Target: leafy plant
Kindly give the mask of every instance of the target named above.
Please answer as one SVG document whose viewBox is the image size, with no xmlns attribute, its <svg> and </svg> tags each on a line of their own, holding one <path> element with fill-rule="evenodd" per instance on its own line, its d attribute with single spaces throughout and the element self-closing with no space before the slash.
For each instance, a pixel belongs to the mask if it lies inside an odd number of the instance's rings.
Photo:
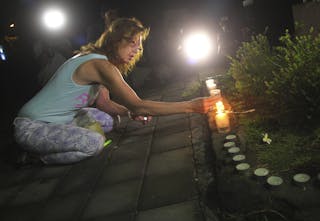
<svg viewBox="0 0 320 221">
<path fill-rule="evenodd" d="M 267 93 L 272 99 L 270 105 L 277 109 L 279 113 L 279 117 L 284 117 L 288 119 L 294 119 L 294 123 L 300 125 L 305 123 L 310 124 L 319 122 L 320 100 L 319 93 L 320 95 L 320 35 L 314 36 L 313 33 L 313 29 L 311 28 L 309 34 L 293 37 L 287 32 L 280 39 L 282 45 L 275 48 L 276 54 L 276 63 L 280 64 L 280 66 L 273 74 L 272 78 L 266 81 Z"/>
<path fill-rule="evenodd" d="M 235 58 L 230 57 L 231 63 L 228 73 L 229 78 L 228 83 L 232 96 L 243 102 L 247 106 L 253 107 L 266 118 L 269 118 L 285 124 L 307 127 L 311 125 L 316 125 L 320 120 L 320 95 L 320 55 L 320 34 L 314 35 L 312 27 L 308 34 L 292 37 L 288 31 L 280 38 L 281 45 L 276 47 L 271 47 L 266 36 L 262 35 L 253 36 L 251 41 L 242 43 L 236 54 Z"/>
<path fill-rule="evenodd" d="M 231 61 L 231 65 L 228 71 L 228 75 L 232 76 L 234 80 L 234 84 L 236 89 L 239 94 L 239 98 L 245 101 L 246 104 L 252 106 L 266 102 L 266 89 L 265 81 L 269 80 L 272 76 L 272 72 L 275 68 L 273 61 L 272 63 L 273 57 L 272 51 L 267 38 L 265 35 L 256 35 L 258 36 L 253 36 L 250 42 L 243 42 L 241 46 L 236 53 L 235 58 L 230 57 Z"/>
<path fill-rule="evenodd" d="M 252 37 L 251 41 L 242 43 L 234 58 L 230 57 L 231 63 L 226 80 L 230 93 L 225 93 L 232 97 L 232 106 L 241 106 L 245 108 L 256 108 L 255 114 L 239 117 L 239 124 L 248 148 L 255 153 L 259 165 L 265 166 L 276 172 L 294 170 L 301 168 L 320 168 L 320 97 L 320 34 L 316 35 L 311 27 L 309 33 L 296 36 L 290 35 L 288 31 L 280 38 L 280 46 L 271 47 L 265 34 Z M 261 138 L 272 138 L 272 142 L 264 142 Z"/>
</svg>

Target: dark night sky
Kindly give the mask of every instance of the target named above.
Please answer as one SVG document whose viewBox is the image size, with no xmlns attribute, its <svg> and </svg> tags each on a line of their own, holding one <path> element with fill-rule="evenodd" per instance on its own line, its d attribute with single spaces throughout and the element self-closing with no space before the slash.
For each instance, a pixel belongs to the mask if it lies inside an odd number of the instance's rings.
<svg viewBox="0 0 320 221">
<path fill-rule="evenodd" d="M 54 0 L 11 0 L 1 3 L 0 11 L 0 35 L 3 36 L 6 32 L 6 28 L 12 21 L 16 22 L 17 31 L 20 36 L 30 39 L 39 38 L 44 31 L 40 25 L 38 20 L 42 6 L 52 2 L 59 4 L 67 11 L 69 18 L 69 24 L 63 34 L 69 38 L 79 39 L 75 41 L 81 41 L 79 36 L 83 35 L 90 24 L 102 23 L 101 14 L 103 10 L 113 8 L 120 9 L 120 14 L 124 16 L 133 16 L 139 18 L 145 24 L 151 27 L 151 33 L 157 29 L 159 24 L 163 18 L 161 12 L 168 9 L 180 9 L 185 8 L 190 10 L 190 20 L 195 20 L 205 14 L 210 15 L 211 20 L 217 20 L 221 17 L 227 15 L 230 19 L 231 26 L 239 29 L 240 26 L 249 25 L 255 26 L 255 32 L 262 32 L 266 25 L 272 25 L 276 35 L 292 24 L 290 14 L 290 10 L 286 7 L 301 0 L 255 0 L 254 7 L 242 8 L 242 0 L 160 0 L 156 1 L 152 0 Z M 254 21 L 246 24 L 245 19 Z M 267 7 L 262 5 L 267 3 Z"/>
<path fill-rule="evenodd" d="M 1 28 L 11 20 L 15 20 L 19 19 L 25 22 L 30 21 L 35 17 L 38 8 L 41 4 L 45 4 L 49 2 L 61 3 L 69 12 L 73 19 L 72 22 L 73 28 L 77 29 L 77 28 L 92 22 L 95 20 L 100 19 L 100 13 L 102 8 L 120 8 L 123 14 L 129 16 L 136 16 L 146 23 L 150 23 L 149 19 L 156 15 L 158 11 L 167 8 L 171 9 L 174 8 L 192 8 L 196 9 L 199 8 L 210 9 L 215 14 L 219 14 L 234 10 L 239 5 L 241 5 L 241 0 L 161 0 L 157 1 L 151 0 L 79 0 L 57 0 L 53 1 L 45 0 L 9 0 L 11 1 L 2 2 L 0 7 L 1 21 Z M 273 10 L 281 10 L 275 3 Z M 289 0 L 279 0 L 276 2 L 284 2 Z M 300 0 L 291 0 L 292 3 Z M 271 0 L 263 0 L 269 2 Z M 255 0 L 258 1 L 263 1 L 261 0 Z"/>
</svg>

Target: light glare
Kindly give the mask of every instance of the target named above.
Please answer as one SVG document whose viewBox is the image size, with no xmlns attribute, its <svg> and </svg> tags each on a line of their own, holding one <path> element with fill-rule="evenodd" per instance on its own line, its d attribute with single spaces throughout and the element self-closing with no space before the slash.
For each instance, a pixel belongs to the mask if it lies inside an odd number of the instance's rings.
<svg viewBox="0 0 320 221">
<path fill-rule="evenodd" d="M 198 33 L 191 35 L 185 40 L 184 44 L 184 48 L 187 55 L 190 58 L 191 62 L 195 62 L 204 58 L 208 56 L 210 53 L 212 49 L 212 46 L 210 38 L 204 33 Z"/>
<path fill-rule="evenodd" d="M 64 15 L 61 10 L 55 9 L 52 9 L 48 10 L 44 13 L 43 18 L 44 23 L 48 28 L 56 30 L 60 28 L 64 25 L 65 21 L 65 19 Z"/>
</svg>

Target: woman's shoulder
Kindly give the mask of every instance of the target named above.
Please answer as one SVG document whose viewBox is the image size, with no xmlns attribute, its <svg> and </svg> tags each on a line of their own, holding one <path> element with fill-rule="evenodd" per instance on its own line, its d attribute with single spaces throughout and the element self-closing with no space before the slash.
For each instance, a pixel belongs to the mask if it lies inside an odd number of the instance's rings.
<svg viewBox="0 0 320 221">
<path fill-rule="evenodd" d="M 108 59 L 106 55 L 98 53 L 79 53 L 75 55 L 71 58 L 76 59 L 97 59 L 95 58 L 102 59 L 106 59 L 106 60 Z"/>
</svg>

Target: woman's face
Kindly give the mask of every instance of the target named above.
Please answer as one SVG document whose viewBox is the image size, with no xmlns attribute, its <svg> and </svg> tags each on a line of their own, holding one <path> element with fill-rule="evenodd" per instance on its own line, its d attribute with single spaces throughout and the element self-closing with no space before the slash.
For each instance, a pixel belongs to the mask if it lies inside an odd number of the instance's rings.
<svg viewBox="0 0 320 221">
<path fill-rule="evenodd" d="M 130 40 L 123 39 L 120 43 L 118 49 L 118 54 L 119 62 L 122 63 L 129 63 L 142 48 L 142 39 L 140 34 L 138 34 Z"/>
</svg>

